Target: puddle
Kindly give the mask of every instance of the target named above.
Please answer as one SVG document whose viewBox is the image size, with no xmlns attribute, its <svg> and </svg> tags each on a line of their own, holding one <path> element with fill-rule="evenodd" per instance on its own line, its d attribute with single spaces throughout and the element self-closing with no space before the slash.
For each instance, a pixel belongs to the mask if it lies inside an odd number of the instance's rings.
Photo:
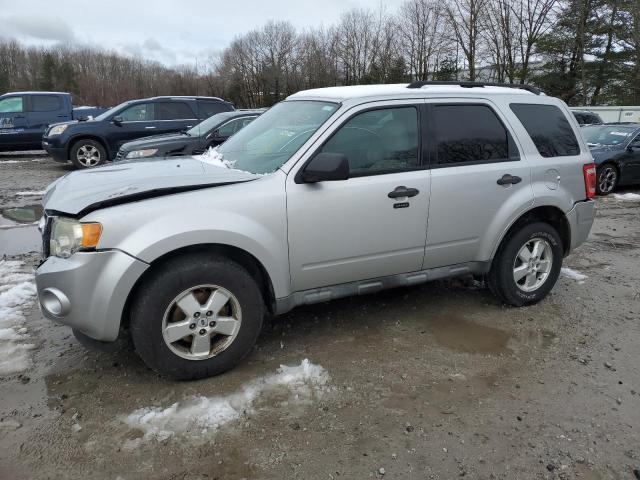
<svg viewBox="0 0 640 480">
<path fill-rule="evenodd" d="M 508 353 L 512 351 L 506 346 L 512 334 L 499 329 L 488 327 L 455 317 L 443 317 L 434 319 L 430 322 L 430 326 L 434 339 L 441 345 L 451 349 L 467 353 L 493 354 Z"/>
<path fill-rule="evenodd" d="M 12 256 L 41 250 L 41 237 L 37 227 L 37 222 L 42 215 L 43 210 L 41 205 L 29 205 L 31 206 L 8 208 L 0 210 L 0 258 L 4 255 Z"/>
</svg>

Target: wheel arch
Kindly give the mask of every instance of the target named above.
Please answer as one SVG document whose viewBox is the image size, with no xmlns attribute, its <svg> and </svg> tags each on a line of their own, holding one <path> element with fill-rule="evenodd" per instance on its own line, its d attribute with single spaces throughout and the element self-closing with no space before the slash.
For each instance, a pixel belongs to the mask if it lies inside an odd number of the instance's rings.
<svg viewBox="0 0 640 480">
<path fill-rule="evenodd" d="M 128 327 L 130 310 L 131 304 L 137 293 L 148 277 L 159 268 L 168 261 L 178 256 L 191 254 L 206 253 L 218 254 L 234 261 L 244 267 L 256 281 L 262 293 L 268 312 L 275 313 L 275 295 L 272 281 L 264 265 L 253 255 L 245 250 L 235 246 L 225 244 L 213 243 L 207 244 L 198 244 L 177 248 L 167 252 L 156 258 L 150 263 L 150 267 L 145 270 L 128 294 L 123 311 L 119 328 Z"/>
<path fill-rule="evenodd" d="M 105 151 L 107 155 L 107 160 L 111 160 L 111 153 L 106 140 L 98 135 L 94 134 L 79 134 L 69 139 L 68 144 L 66 151 L 67 160 L 71 160 L 71 151 L 75 144 L 80 141 L 87 139 L 95 141 L 101 144 Z"/>
<path fill-rule="evenodd" d="M 545 205 L 532 208 L 515 219 L 505 231 L 494 249 L 492 256 L 493 261 L 499 250 L 512 233 L 516 231 L 524 225 L 538 221 L 547 223 L 554 227 L 558 232 L 562 241 L 563 251 L 566 256 L 570 250 L 571 244 L 571 228 L 568 220 L 565 214 L 560 208 L 549 205 Z"/>
</svg>

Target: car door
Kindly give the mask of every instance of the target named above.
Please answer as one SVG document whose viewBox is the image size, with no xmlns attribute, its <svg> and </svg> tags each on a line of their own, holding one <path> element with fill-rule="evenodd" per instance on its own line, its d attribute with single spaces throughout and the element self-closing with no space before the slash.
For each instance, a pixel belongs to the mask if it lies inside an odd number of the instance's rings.
<svg viewBox="0 0 640 480">
<path fill-rule="evenodd" d="M 112 117 L 111 124 L 107 136 L 112 151 L 117 152 L 122 145 L 127 142 L 145 136 L 155 135 L 157 127 L 155 121 L 154 102 L 146 102 L 132 105 L 119 112 Z"/>
<path fill-rule="evenodd" d="M 495 221 L 505 223 L 509 217 L 523 210 L 533 202 L 533 192 L 530 182 L 530 168 L 525 159 L 520 157 L 512 135 L 500 113 L 490 102 L 481 100 L 468 102 L 442 100 L 429 102 L 427 119 L 430 141 L 431 196 L 424 268 L 432 268 L 488 260 L 481 257 L 481 248 L 496 241 Z"/>
<path fill-rule="evenodd" d="M 339 124 L 319 140 L 320 146 L 301 160 L 287 177 L 287 206 L 291 280 L 294 291 L 298 291 L 419 270 L 422 264 L 426 233 L 429 198 L 429 171 L 422 166 L 422 146 L 420 128 L 421 102 L 390 101 L 358 107 L 350 111 Z M 335 153 L 345 155 L 349 163 L 350 178 L 346 180 L 304 184 L 300 178 L 305 164 L 317 153 Z"/>
<path fill-rule="evenodd" d="M 42 140 L 42 137 L 49 124 L 60 122 L 71 121 L 70 111 L 66 111 L 61 98 L 59 95 L 44 95 L 38 94 L 29 96 L 27 103 L 28 109 L 27 116 L 29 141 L 39 145 Z"/>
<path fill-rule="evenodd" d="M 185 101 L 172 100 L 174 101 L 158 101 L 155 105 L 155 115 L 156 121 L 154 134 L 161 134 L 178 132 L 189 129 L 198 124 L 200 121 L 196 118 L 196 114 L 188 103 Z M 195 102 L 192 102 L 194 106 L 195 108 Z"/>
<path fill-rule="evenodd" d="M 20 95 L 3 97 L 0 101 L 0 145 L 3 149 L 10 148 L 17 148 L 29 142 L 26 133 L 28 126 L 26 114 L 26 102 L 24 96 Z"/>
<path fill-rule="evenodd" d="M 640 183 L 640 134 L 638 134 L 630 141 L 621 155 L 620 160 L 623 169 L 622 176 L 625 183 L 629 183 L 636 184 Z"/>
</svg>

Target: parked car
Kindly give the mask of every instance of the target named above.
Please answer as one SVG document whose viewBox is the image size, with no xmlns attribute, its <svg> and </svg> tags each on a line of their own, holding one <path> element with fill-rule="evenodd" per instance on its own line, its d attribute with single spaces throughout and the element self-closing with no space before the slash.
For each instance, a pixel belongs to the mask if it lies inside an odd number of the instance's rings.
<svg viewBox="0 0 640 480">
<path fill-rule="evenodd" d="M 591 126 L 585 127 L 581 130 L 597 166 L 597 194 L 606 195 L 612 192 L 619 186 L 635 184 L 640 184 L 640 124 L 606 124 L 599 126 Z"/>
<path fill-rule="evenodd" d="M 95 167 L 109 160 L 114 159 L 120 147 L 125 143 L 141 137 L 148 136 L 152 133 L 161 134 L 178 132 L 192 128 L 202 120 L 218 113 L 234 110 L 232 104 L 221 99 L 213 97 L 155 97 L 125 102 L 107 111 L 92 120 L 84 122 L 67 122 L 54 124 L 48 129 L 42 139 L 42 147 L 58 162 L 70 162 L 77 168 Z"/>
<path fill-rule="evenodd" d="M 95 107 L 73 107 L 70 93 L 52 92 L 12 92 L 0 96 L 0 151 L 12 151 L 37 150 L 41 149 L 42 136 L 49 124 L 66 121 L 77 120 L 85 120 L 101 114 L 107 109 Z"/>
<path fill-rule="evenodd" d="M 599 114 L 590 111 L 582 110 L 572 110 L 572 112 L 577 121 L 580 126 L 593 125 L 599 125 L 603 124 L 603 121 Z"/>
<path fill-rule="evenodd" d="M 265 110 L 263 109 L 255 110 L 240 110 L 216 114 L 188 130 L 183 132 L 146 137 L 124 144 L 117 153 L 116 160 L 145 158 L 150 157 L 166 157 L 203 154 L 208 148 L 219 145 L 250 123 Z"/>
<path fill-rule="evenodd" d="M 79 339 L 112 343 L 122 331 L 130 333 L 136 351 L 153 370 L 178 378 L 191 379 L 218 374 L 234 366 L 249 353 L 260 332 L 265 313 L 281 314 L 297 306 L 463 274 L 484 275 L 490 288 L 502 302 L 516 307 L 540 302 L 555 285 L 564 257 L 587 238 L 594 218 L 595 170 L 590 153 L 566 105 L 558 99 L 537 94 L 532 87 L 512 88 L 466 83 L 461 86 L 416 82 L 406 86 L 391 85 L 336 87 L 299 92 L 280 102 L 217 148 L 217 155 L 133 161 L 66 175 L 48 187 L 44 197 L 45 215 L 42 220 L 44 260 L 35 273 L 39 300 L 44 316 L 72 327 Z"/>
</svg>

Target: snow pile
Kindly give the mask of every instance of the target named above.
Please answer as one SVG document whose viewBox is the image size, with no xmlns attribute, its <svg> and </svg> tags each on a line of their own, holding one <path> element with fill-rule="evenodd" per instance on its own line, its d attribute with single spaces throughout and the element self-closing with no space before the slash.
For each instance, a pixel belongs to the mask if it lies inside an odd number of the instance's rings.
<svg viewBox="0 0 640 480">
<path fill-rule="evenodd" d="M 578 281 L 579 284 L 583 284 L 585 279 L 589 277 L 577 271 L 567 267 L 562 267 L 561 270 L 561 274 L 562 274 L 566 277 Z"/>
<path fill-rule="evenodd" d="M 223 159 L 223 155 L 218 152 L 215 148 L 211 147 L 212 148 L 207 149 L 203 154 L 195 157 L 204 162 L 214 166 L 222 168 L 233 169 L 233 162 L 228 161 Z"/>
<path fill-rule="evenodd" d="M 126 443 L 125 448 L 135 448 L 141 441 L 156 440 L 163 441 L 177 434 L 181 434 L 192 437 L 198 437 L 212 434 L 224 425 L 239 418 L 252 409 L 253 404 L 262 394 L 285 390 L 293 401 L 305 403 L 321 396 L 327 388 L 329 376 L 325 369 L 304 359 L 300 365 L 292 367 L 281 365 L 276 374 L 260 378 L 244 386 L 241 391 L 226 396 L 216 397 L 195 397 L 181 404 L 177 402 L 167 408 L 157 407 L 147 407 L 139 409 L 120 419 L 130 427 L 144 431 L 144 437 Z"/>
<path fill-rule="evenodd" d="M 633 193 L 615 194 L 614 192 L 613 196 L 615 199 L 623 201 L 640 201 L 640 194 Z"/>
<path fill-rule="evenodd" d="M 25 265 L 21 262 L 0 260 L 0 278 L 2 282 L 0 286 L 0 376 L 18 373 L 29 368 L 31 364 L 29 352 L 35 345 L 28 343 L 27 329 L 23 325 L 25 321 L 24 311 L 31 303 L 36 294 L 36 290 L 33 280 L 33 274 L 25 272 Z"/>
</svg>

